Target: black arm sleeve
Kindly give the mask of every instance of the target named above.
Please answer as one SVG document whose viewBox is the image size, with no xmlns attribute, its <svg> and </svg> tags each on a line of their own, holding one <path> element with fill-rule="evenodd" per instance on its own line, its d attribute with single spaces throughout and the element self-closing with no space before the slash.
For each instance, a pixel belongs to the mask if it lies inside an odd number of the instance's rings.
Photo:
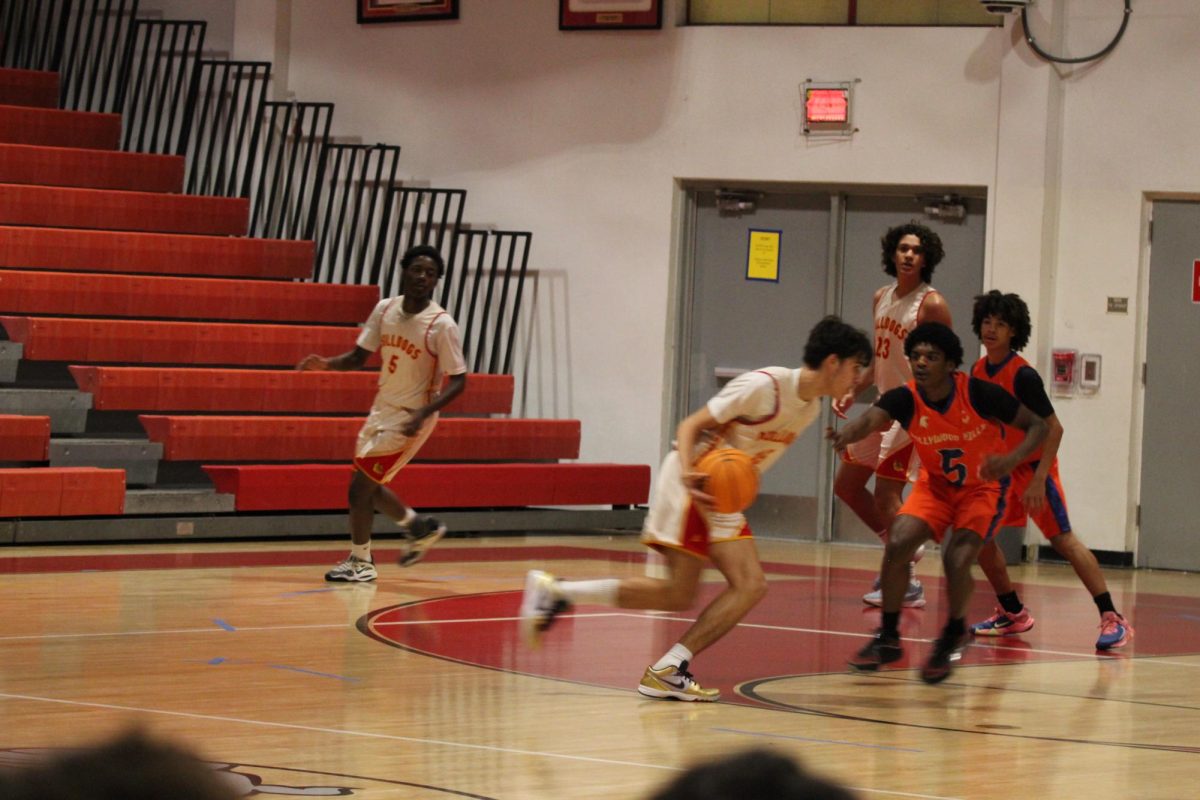
<svg viewBox="0 0 1200 800">
<path fill-rule="evenodd" d="M 894 420 L 899 422 L 903 428 L 908 429 L 915 411 L 915 403 L 911 392 L 905 385 L 885 392 L 874 404 L 885 412 Z"/>
<path fill-rule="evenodd" d="M 1039 417 L 1045 419 L 1055 414 L 1052 404 L 1046 392 L 1042 379 L 1035 369 L 1031 367 L 1021 367 L 1014 376 L 1014 393 L 1017 399 Z"/>
<path fill-rule="evenodd" d="M 1018 400 L 1001 387 L 988 381 L 972 377 L 968 384 L 968 389 L 970 404 L 983 416 L 995 419 L 1010 425 L 1014 420 L 1021 406 Z"/>
</svg>

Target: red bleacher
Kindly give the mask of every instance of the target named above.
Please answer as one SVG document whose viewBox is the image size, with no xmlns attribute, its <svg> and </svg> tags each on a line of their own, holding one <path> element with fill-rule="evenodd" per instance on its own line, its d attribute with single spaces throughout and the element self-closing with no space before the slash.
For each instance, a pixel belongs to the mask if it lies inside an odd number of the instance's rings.
<svg viewBox="0 0 1200 800">
<path fill-rule="evenodd" d="M 592 505 L 630 505 L 644 503 L 649 494 L 650 470 L 646 465 L 603 464 L 419 464 L 406 467 L 390 485 L 409 505 L 431 508 L 457 508 Z M 352 469 L 345 465 L 205 465 L 205 469 L 220 492 L 234 494 L 238 511 L 321 510 L 345 509 Z"/>
<path fill-rule="evenodd" d="M 117 151 L 0 143 L 0 183 L 27 184 L 170 193 L 182 191 L 186 165 L 183 156 L 132 153 Z"/>
<path fill-rule="evenodd" d="M 0 105 L 46 108 L 52 109 L 58 107 L 60 81 L 57 73 L 11 68 L 0 68 Z"/>
<path fill-rule="evenodd" d="M 164 444 L 164 460 L 249 461 L 348 461 L 364 419 L 349 417 L 185 416 L 139 415 L 139 419 L 152 441 Z M 580 423 L 576 420 L 505 419 L 467 419 L 443 418 L 417 456 L 418 461 L 549 461 L 579 457 Z"/>
<path fill-rule="evenodd" d="M 0 321 L 11 339 L 24 345 L 23 358 L 35 361 L 55 361 L 177 364 L 182 363 L 268 366 L 293 365 L 309 353 L 341 353 L 353 348 L 359 329 L 317 326 L 174 322 L 0 316 Z M 378 363 L 378 357 L 374 355 L 368 363 Z"/>
<path fill-rule="evenodd" d="M 100 410 L 221 411 L 296 413 L 364 413 L 370 408 L 378 384 L 378 373 L 374 371 L 345 372 L 147 367 L 123 367 L 72 365 L 70 370 L 80 390 L 93 394 L 93 408 Z M 469 374 L 465 391 L 446 407 L 445 414 L 509 414 L 512 410 L 513 379 L 511 375 Z"/>
<path fill-rule="evenodd" d="M 57 228 L 74 228 L 231 236 L 246 235 L 249 216 L 249 201 L 244 198 L 207 197 L 118 190 L 0 183 L 0 224 Z"/>
<path fill-rule="evenodd" d="M 0 105 L 0 142 L 10 143 L 111 150 L 118 149 L 121 131 L 121 117 L 117 114 L 71 111 L 10 105 Z"/>
<path fill-rule="evenodd" d="M 102 469 L 87 467 L 57 468 L 16 468 L 0 469 L 0 518 L 117 515 L 123 513 L 125 496 L 125 471 L 118 469 Z"/>
<path fill-rule="evenodd" d="M 69 273 L 0 269 L 0 313 L 23 315 L 74 315 L 98 317 L 123 317 L 359 323 L 367 317 L 378 300 L 378 289 L 372 286 L 200 278 L 84 273 Z"/>
<path fill-rule="evenodd" d="M 258 278 L 307 278 L 313 272 L 314 242 L 303 241 L 112 231 L 0 226 L 0 267 L 106 272 Z"/>
<path fill-rule="evenodd" d="M 22 415 L 0 415 L 0 461 L 46 461 L 48 457 L 50 433 L 50 418 L 46 416 Z"/>
</svg>

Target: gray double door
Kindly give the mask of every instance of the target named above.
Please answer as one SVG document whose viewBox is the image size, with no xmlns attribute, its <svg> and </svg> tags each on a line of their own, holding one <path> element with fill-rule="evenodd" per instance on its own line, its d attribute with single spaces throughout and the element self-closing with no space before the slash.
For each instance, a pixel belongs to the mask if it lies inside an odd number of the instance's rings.
<svg viewBox="0 0 1200 800">
<path fill-rule="evenodd" d="M 938 188 L 914 187 L 910 190 L 890 187 L 885 191 L 796 191 L 767 190 L 753 210 L 731 213 L 720 209 L 712 189 L 691 189 L 687 198 L 693 215 L 683 293 L 678 386 L 683 387 L 678 416 L 700 407 L 736 372 L 772 365 L 799 367 L 809 330 L 823 315 L 834 313 L 871 334 L 871 300 L 875 290 L 891 280 L 882 270 L 880 238 L 888 228 L 914 219 L 934 229 L 943 240 L 947 256 L 934 275 L 933 284 L 946 296 L 969 359 L 978 352 L 978 342 L 969 329 L 971 301 L 982 290 L 986 201 L 982 192 L 961 199 L 967 210 L 963 220 L 947 221 L 925 217 L 920 196 L 946 194 Z M 759 499 L 748 514 L 753 530 L 764 535 L 817 540 L 875 541 L 852 513 L 832 501 L 831 485 L 836 463 L 821 434 L 829 421 L 827 411 L 764 477 Z M 776 281 L 747 279 L 748 245 L 753 230 L 779 231 L 779 267 Z M 859 405 L 850 415 L 858 414 L 867 406 Z"/>
</svg>

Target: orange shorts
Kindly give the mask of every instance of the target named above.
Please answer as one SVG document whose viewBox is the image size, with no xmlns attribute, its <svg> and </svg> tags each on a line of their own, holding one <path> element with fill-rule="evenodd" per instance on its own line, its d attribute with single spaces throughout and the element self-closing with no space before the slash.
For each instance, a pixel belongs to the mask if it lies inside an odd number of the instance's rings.
<svg viewBox="0 0 1200 800">
<path fill-rule="evenodd" d="M 1004 492 L 1000 483 L 992 482 L 974 485 L 962 488 L 954 487 L 943 481 L 930 481 L 924 474 L 914 485 L 911 493 L 899 510 L 898 514 L 916 517 L 926 523 L 932 531 L 935 541 L 941 542 L 946 531 L 964 529 L 973 531 L 986 541 L 990 540 L 999 526 L 1005 510 Z"/>
<path fill-rule="evenodd" d="M 1033 520 L 1045 538 L 1050 539 L 1062 533 L 1069 533 L 1071 529 L 1064 492 L 1058 472 L 1057 460 L 1054 461 L 1045 480 L 1045 503 L 1041 511 L 1033 516 Z M 1006 527 L 1025 527 L 1027 520 L 1027 512 L 1022 501 L 1023 494 L 1030 484 L 1039 462 L 1019 465 L 1009 476 L 1011 484 L 1007 495 L 1007 510 L 1001 524 Z"/>
</svg>

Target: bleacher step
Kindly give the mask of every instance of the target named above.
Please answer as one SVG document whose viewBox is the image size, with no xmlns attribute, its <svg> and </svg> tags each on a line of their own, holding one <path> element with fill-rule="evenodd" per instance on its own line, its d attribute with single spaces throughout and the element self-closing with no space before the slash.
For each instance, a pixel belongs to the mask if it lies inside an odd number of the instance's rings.
<svg viewBox="0 0 1200 800">
<path fill-rule="evenodd" d="M 149 486 L 156 483 L 159 463 L 163 454 L 163 446 L 159 443 L 137 439 L 91 438 L 73 438 L 69 439 L 51 439 L 49 450 L 50 465 L 56 467 L 90 466 L 103 468 L 124 469 L 126 473 L 126 485 Z"/>
<path fill-rule="evenodd" d="M 235 510 L 234 498 L 232 494 L 219 493 L 210 488 L 155 488 L 151 489 L 132 489 L 126 492 L 125 509 L 126 515 L 178 515 L 230 513 Z"/>
<path fill-rule="evenodd" d="M 86 430 L 87 416 L 92 404 L 92 396 L 88 393 L 62 389 L 29 389 L 7 388 L 0 390 L 0 408 L 5 409 L 6 413 L 28 415 L 42 415 L 50 417 L 52 434 L 81 433 Z"/>
</svg>

